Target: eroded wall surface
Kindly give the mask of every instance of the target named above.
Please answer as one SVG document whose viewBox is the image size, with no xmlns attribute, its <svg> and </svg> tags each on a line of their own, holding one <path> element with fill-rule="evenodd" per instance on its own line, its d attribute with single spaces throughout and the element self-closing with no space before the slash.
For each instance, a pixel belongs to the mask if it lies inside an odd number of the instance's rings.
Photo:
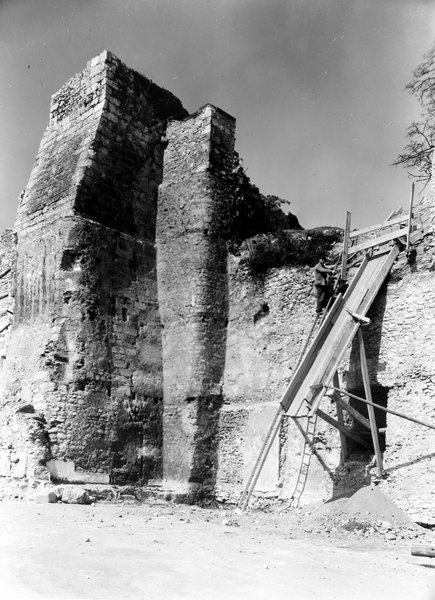
<svg viewBox="0 0 435 600">
<path fill-rule="evenodd" d="M 161 422 L 162 400 L 161 328 L 158 312 L 154 245 L 157 191 L 162 175 L 164 137 L 167 119 L 187 115 L 180 102 L 171 94 L 122 64 L 116 57 L 106 52 L 89 62 L 85 70 L 68 81 L 52 99 L 50 121 L 39 149 L 35 164 L 20 203 L 16 225 L 15 318 L 1 382 L 2 413 L 1 440 L 2 474 L 43 475 L 47 460 L 73 460 L 76 469 L 102 473 L 96 481 L 148 479 L 161 474 Z"/>
<path fill-rule="evenodd" d="M 216 489 L 218 497 L 237 500 L 249 476 L 276 412 L 281 398 L 292 376 L 315 320 L 315 297 L 312 291 L 313 274 L 310 267 L 290 267 L 270 270 L 263 278 L 253 277 L 242 263 L 249 251 L 246 247 L 241 256 L 229 258 L 229 316 L 224 383 L 224 400 L 220 416 L 219 439 L 219 470 Z M 291 420 L 285 420 L 265 463 L 256 487 L 256 495 L 289 499 L 295 490 L 304 447 L 303 438 Z M 319 421 L 314 442 L 319 452 L 323 453 L 326 468 L 313 458 L 304 494 L 304 501 L 325 499 L 331 496 L 335 488 L 336 471 L 340 461 L 340 441 L 330 426 Z M 329 400 L 324 408 L 330 412 Z"/>
<path fill-rule="evenodd" d="M 223 389 L 224 399 L 220 415 L 219 440 L 219 468 L 216 490 L 218 497 L 237 499 L 250 472 L 273 418 L 280 398 L 290 379 L 314 318 L 314 298 L 308 294 L 312 279 L 311 268 L 272 269 L 260 280 L 253 279 L 246 271 L 239 257 L 229 257 L 229 318 L 225 372 Z M 433 342 L 435 335 L 435 248 L 433 236 L 429 235 L 418 245 L 415 261 L 408 262 L 406 252 L 401 253 L 370 312 L 371 324 L 363 329 L 370 374 L 373 401 L 412 417 L 434 424 L 434 377 Z M 373 460 L 373 452 L 366 452 L 348 439 L 348 458 L 343 465 L 340 458 L 341 446 L 339 432 L 319 419 L 313 440 L 318 457 L 312 455 L 302 503 L 324 500 L 348 492 L 374 481 L 417 521 L 432 522 L 434 501 L 433 486 L 435 435 L 433 430 L 395 416 L 376 411 L 384 458 L 385 476 L 379 480 Z M 256 495 L 289 498 L 293 495 L 304 450 L 303 437 L 290 419 L 285 424 L 268 457 L 256 488 Z M 353 343 L 339 369 L 342 386 L 355 394 L 364 396 L 357 345 Z M 370 432 L 348 417 L 347 424 L 370 442 Z M 321 408 L 336 418 L 335 404 L 325 397 Z M 351 402 L 364 413 L 362 403 Z"/>
<path fill-rule="evenodd" d="M 408 265 L 405 252 L 401 254 L 393 268 L 388 283 L 383 288 L 369 315 L 373 322 L 363 330 L 373 393 L 381 391 L 380 400 L 374 400 L 395 411 L 435 425 L 434 399 L 435 395 L 435 370 L 434 351 L 435 329 L 435 247 L 434 238 L 431 234 L 418 246 L 415 261 Z M 381 425 L 385 427 L 385 440 L 384 465 L 387 475 L 379 484 L 396 502 L 418 521 L 433 523 L 433 513 L 435 502 L 433 483 L 435 471 L 435 430 L 388 414 Z M 348 388 L 358 388 L 362 385 L 358 360 L 354 349 L 354 358 L 348 373 Z"/>
<path fill-rule="evenodd" d="M 11 229 L 7 229 L 0 235 L 0 370 L 6 356 L 13 317 L 13 309 L 12 270 L 15 254 L 15 237 Z"/>
<path fill-rule="evenodd" d="M 211 105 L 207 105 L 183 122 L 170 122 L 167 131 L 168 145 L 165 152 L 164 178 L 159 195 L 157 233 L 159 306 L 163 327 L 164 405 L 163 430 L 164 475 L 165 484 L 184 493 L 203 494 L 213 491 L 217 473 L 218 429 L 219 412 L 222 402 L 222 383 L 224 374 L 228 304 L 227 244 L 223 236 L 223 228 L 228 202 L 234 192 L 233 168 L 235 164 L 234 149 L 234 118 Z"/>
</svg>

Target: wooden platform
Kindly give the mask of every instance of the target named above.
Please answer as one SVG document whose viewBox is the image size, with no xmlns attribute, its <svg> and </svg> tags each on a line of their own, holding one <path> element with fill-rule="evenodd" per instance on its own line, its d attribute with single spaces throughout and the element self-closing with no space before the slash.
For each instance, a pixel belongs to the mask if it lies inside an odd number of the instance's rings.
<svg viewBox="0 0 435 600">
<path fill-rule="evenodd" d="M 388 251 L 370 258 L 366 257 L 363 261 L 350 286 L 345 295 L 338 297 L 313 341 L 307 353 L 299 366 L 280 401 L 282 408 L 291 417 L 305 416 L 318 405 L 325 392 L 323 386 L 329 385 L 347 348 L 356 334 L 360 325 L 360 321 L 355 315 L 365 316 L 399 253 L 399 249 L 395 246 Z"/>
</svg>

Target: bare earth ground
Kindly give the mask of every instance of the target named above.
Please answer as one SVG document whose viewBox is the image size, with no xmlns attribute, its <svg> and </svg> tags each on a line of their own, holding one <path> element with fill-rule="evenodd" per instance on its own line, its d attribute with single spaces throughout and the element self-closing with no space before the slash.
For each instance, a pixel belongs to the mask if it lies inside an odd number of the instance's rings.
<svg viewBox="0 0 435 600">
<path fill-rule="evenodd" d="M 380 520 L 370 505 L 370 498 L 364 497 L 367 519 L 350 512 L 349 503 L 295 510 L 250 511 L 240 516 L 229 510 L 190 507 L 153 499 L 141 504 L 133 502 L 98 502 L 94 505 L 58 504 L 40 504 L 30 501 L 0 502 L 0 597 L 8 600 L 17 598 L 96 599 L 248 599 L 347 600 L 435 600 L 435 559 L 414 557 L 410 553 L 411 545 L 433 545 L 434 532 L 417 528 L 398 515 L 390 514 L 387 500 L 381 508 L 391 521 Z M 358 502 L 353 497 L 353 511 Z"/>
</svg>

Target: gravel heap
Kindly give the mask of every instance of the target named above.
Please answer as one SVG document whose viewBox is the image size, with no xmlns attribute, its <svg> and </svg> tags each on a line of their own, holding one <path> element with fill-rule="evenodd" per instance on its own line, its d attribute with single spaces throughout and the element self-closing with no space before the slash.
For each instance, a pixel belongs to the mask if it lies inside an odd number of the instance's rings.
<svg viewBox="0 0 435 600">
<path fill-rule="evenodd" d="M 313 525 L 320 526 L 326 533 L 337 533 L 344 530 L 361 536 L 368 537 L 374 534 L 378 534 L 389 540 L 415 538 L 426 531 L 419 526 L 401 509 L 375 486 L 368 486 L 360 489 L 351 496 L 330 501 L 308 513 L 312 519 Z"/>
</svg>

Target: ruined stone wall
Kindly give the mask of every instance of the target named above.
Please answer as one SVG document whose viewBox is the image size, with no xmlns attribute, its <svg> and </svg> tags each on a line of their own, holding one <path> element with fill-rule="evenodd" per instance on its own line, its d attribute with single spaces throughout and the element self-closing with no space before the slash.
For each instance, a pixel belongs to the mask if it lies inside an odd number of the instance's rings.
<svg viewBox="0 0 435 600">
<path fill-rule="evenodd" d="M 224 384 L 223 388 L 224 400 L 220 416 L 219 435 L 219 470 L 216 488 L 217 496 L 223 499 L 238 499 L 250 473 L 278 407 L 281 398 L 292 376 L 315 319 L 315 296 L 312 292 L 313 275 L 310 267 L 290 267 L 270 270 L 264 277 L 252 276 L 243 263 L 249 251 L 246 247 L 240 257 L 231 256 L 229 264 L 229 316 Z M 256 494 L 286 499 L 291 496 L 296 484 L 303 448 L 303 438 L 292 422 L 285 421 L 267 459 L 256 487 Z M 320 452 L 327 447 L 326 461 L 329 471 L 322 468 L 316 460 L 312 461 L 310 478 L 305 491 L 305 500 L 325 498 L 333 492 L 335 470 L 339 462 L 340 442 L 329 426 L 318 422 L 316 443 Z"/>
<path fill-rule="evenodd" d="M 157 191 L 162 176 L 163 138 L 168 117 L 186 117 L 186 113 L 177 98 L 123 65 L 116 57 L 106 52 L 89 62 L 85 70 L 68 81 L 52 99 L 49 124 L 43 138 L 29 182 L 21 199 L 16 226 L 17 240 L 15 320 L 1 385 L 2 423 L 1 433 L 2 475 L 13 474 L 13 465 L 20 464 L 20 473 L 30 476 L 49 460 L 73 460 L 77 468 L 106 474 L 96 480 L 148 479 L 161 473 L 161 422 L 162 400 L 161 326 L 158 314 L 154 246 Z"/>
<path fill-rule="evenodd" d="M 384 401 L 373 399 L 389 408 L 435 425 L 435 413 L 433 401 L 435 394 L 435 372 L 434 351 L 435 329 L 435 280 L 434 275 L 435 245 L 433 236 L 428 236 L 418 247 L 415 262 L 409 265 L 403 252 L 392 270 L 388 285 L 384 286 L 375 304 L 369 314 L 373 323 L 363 329 L 373 393 L 384 390 Z M 380 424 L 386 426 L 384 461 L 386 476 L 380 486 L 403 508 L 407 510 L 416 520 L 433 523 L 434 500 L 433 479 L 435 471 L 435 431 L 391 415 L 387 415 Z M 361 389 L 361 376 L 356 349 L 353 349 L 347 384 L 350 389 Z M 377 418 L 382 421 L 382 415 Z"/>
<path fill-rule="evenodd" d="M 311 268 L 302 266 L 277 268 L 255 274 L 246 267 L 250 244 L 239 250 L 238 241 L 257 232 L 262 197 L 244 174 L 234 150 L 235 122 L 231 116 L 209 104 L 189 117 L 177 99 L 105 52 L 69 81 L 53 96 L 49 123 L 19 207 L 15 233 L 6 232 L 0 240 L 0 272 L 12 265 L 12 271 L 0 283 L 0 325 L 12 318 L 13 325 L 0 334 L 3 355 L 0 386 L 0 475 L 47 477 L 46 463 L 54 474 L 73 471 L 74 479 L 121 482 L 164 478 L 167 487 L 195 497 L 214 494 L 219 498 L 237 500 L 300 356 L 315 317 Z M 429 235 L 418 248 L 415 262 L 409 264 L 403 253 L 371 310 L 372 325 L 364 329 L 374 398 L 391 408 L 433 422 L 435 311 L 435 241 Z M 386 476 L 379 484 L 417 519 L 433 522 L 434 433 L 430 430 L 389 416 L 383 420 Z M 350 445 L 350 460 L 341 466 L 339 433 L 319 420 L 314 441 L 318 457 L 313 457 L 302 502 L 321 500 L 357 488 L 375 477 L 370 454 Z M 284 422 L 258 483 L 257 493 L 283 498 L 292 497 L 304 449 L 303 437 L 292 422 Z M 358 393 L 362 387 L 355 344 L 340 368 L 343 385 Z M 326 397 L 321 408 L 334 415 L 335 408 Z"/>
<path fill-rule="evenodd" d="M 226 330 L 228 315 L 227 245 L 222 233 L 227 204 L 235 190 L 232 172 L 234 165 L 234 118 L 208 104 L 183 122 L 170 122 L 167 131 L 168 146 L 165 152 L 164 177 L 159 196 L 157 233 L 159 306 L 163 327 L 164 403 L 163 437 L 164 465 L 164 478 L 167 484 L 186 493 L 200 494 L 213 489 L 216 476 L 217 430 L 219 410 L 222 402 L 222 384 L 225 362 Z"/>
<path fill-rule="evenodd" d="M 314 316 L 314 299 L 306 294 L 312 278 L 310 269 L 292 268 L 272 269 L 260 280 L 252 279 L 243 267 L 240 258 L 230 257 L 229 318 L 223 404 L 220 417 L 219 438 L 219 468 L 216 490 L 220 498 L 237 498 L 250 472 L 274 415 L 279 400 L 288 383 Z M 434 423 L 433 397 L 435 376 L 433 354 L 435 332 L 434 237 L 429 235 L 418 245 L 415 260 L 409 265 L 405 251 L 401 253 L 369 314 L 371 325 L 363 329 L 369 367 L 373 401 L 426 422 Z M 417 520 L 432 523 L 434 502 L 432 481 L 435 442 L 434 431 L 377 410 L 378 426 L 385 429 L 380 435 L 386 474 L 379 484 L 398 504 Z M 301 502 L 319 501 L 354 490 L 378 478 L 372 459 L 374 455 L 348 442 L 349 455 L 345 464 L 340 464 L 341 443 L 338 432 L 319 419 L 314 440 L 321 461 L 312 456 L 306 487 Z M 267 460 L 256 489 L 256 494 L 287 498 L 293 494 L 303 450 L 302 436 L 290 419 L 282 429 Z M 341 364 L 340 375 L 343 386 L 358 395 L 364 396 L 356 341 Z M 321 407 L 335 417 L 335 405 L 326 397 Z M 370 433 L 348 419 L 348 424 L 370 441 Z M 363 413 L 362 403 L 352 402 Z"/>
<path fill-rule="evenodd" d="M 12 230 L 8 229 L 0 235 L 0 330 L 0 370 L 6 355 L 10 334 L 10 329 L 13 319 L 12 275 L 12 270 L 15 253 L 15 239 Z"/>
</svg>

